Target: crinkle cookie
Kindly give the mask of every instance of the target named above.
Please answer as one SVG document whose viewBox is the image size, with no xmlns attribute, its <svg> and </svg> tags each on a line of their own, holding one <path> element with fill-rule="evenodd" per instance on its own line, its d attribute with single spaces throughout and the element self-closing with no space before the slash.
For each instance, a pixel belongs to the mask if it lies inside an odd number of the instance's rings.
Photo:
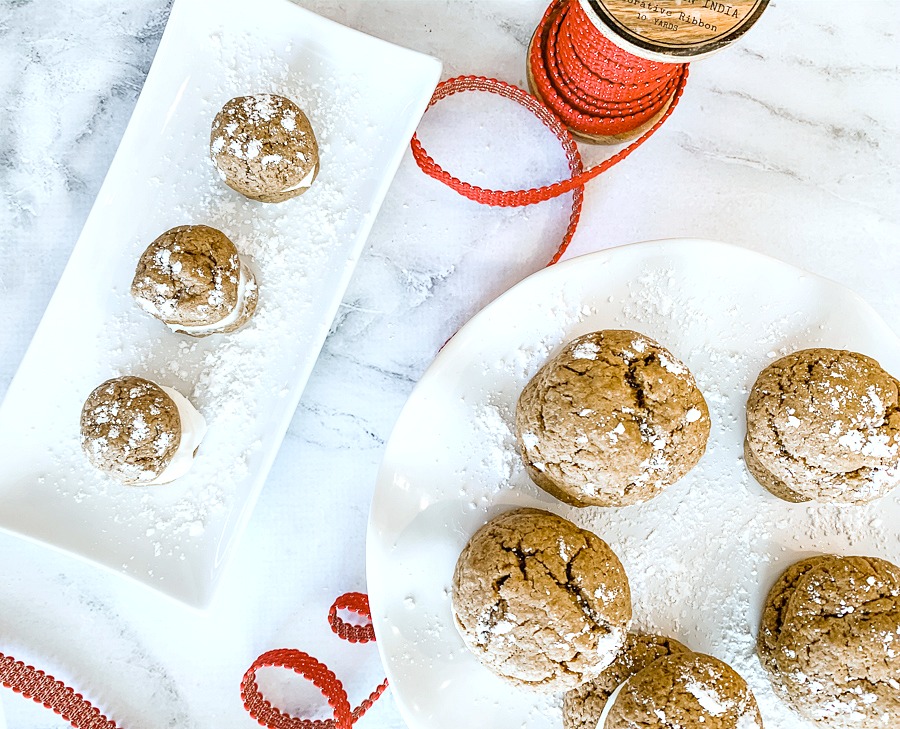
<svg viewBox="0 0 900 729">
<path fill-rule="evenodd" d="M 136 376 L 123 376 L 103 382 L 87 398 L 81 413 L 81 441 L 83 450 L 92 466 L 129 485 L 151 485 L 171 482 L 188 471 L 206 430 L 205 420 L 187 399 L 175 390 Z"/>
<path fill-rule="evenodd" d="M 249 198 L 268 203 L 277 203 L 304 193 L 312 186 L 319 169 L 319 154 L 317 141 L 311 125 L 303 110 L 292 101 L 282 96 L 271 94 L 258 94 L 234 98 L 227 102 L 213 121 L 210 138 L 210 154 L 220 176 L 227 185 Z"/>
<path fill-rule="evenodd" d="M 629 633 L 624 648 L 614 661 L 596 678 L 566 693 L 563 700 L 563 729 L 596 729 L 608 700 L 612 695 L 624 682 L 644 669 L 660 658 L 678 652 L 684 652 L 689 650 L 676 640 L 664 636 Z"/>
<path fill-rule="evenodd" d="M 241 257 L 232 241 L 219 230 L 203 225 L 188 225 L 169 229 L 150 244 L 139 260 L 131 287 L 132 296 L 143 309 L 166 324 L 172 331 L 202 337 L 212 334 L 232 332 L 247 323 L 255 312 L 258 301 L 258 287 L 253 272 Z"/>
<path fill-rule="evenodd" d="M 528 382 L 518 400 L 516 415 L 517 442 L 528 474 L 537 485 L 564 502 L 577 506 L 624 506 L 648 501 L 682 477 L 699 461 L 705 450 L 710 430 L 708 407 L 689 370 L 664 347 L 642 334 L 626 330 L 606 330 L 586 334 L 569 343 Z"/>
<path fill-rule="evenodd" d="M 749 472 L 766 488 L 780 498 L 795 502 L 811 501 L 862 503 L 884 496 L 900 483 L 900 383 L 870 357 L 850 351 L 816 348 L 796 352 L 772 363 L 760 373 L 748 399 L 745 459 Z"/>
<path fill-rule="evenodd" d="M 658 659 L 623 683 L 610 700 L 597 729 L 762 729 L 763 724 L 756 700 L 745 680 L 724 662 L 711 656 L 687 651 L 677 651 Z"/>
<path fill-rule="evenodd" d="M 802 560 L 787 569 L 772 588 L 765 603 L 757 646 L 759 656 L 777 694 L 804 717 L 827 729 L 893 729 L 900 726 L 900 568 L 884 560 L 870 557 L 844 557 L 825 555 Z"/>
<path fill-rule="evenodd" d="M 534 509 L 517 509 L 498 516 L 481 528 L 470 540 L 459 557 L 453 577 L 452 608 L 456 624 L 468 649 L 491 671 L 517 685 L 551 692 L 568 690 L 594 678 L 615 659 L 624 644 L 631 615 L 631 597 L 626 573 L 616 555 L 601 538 L 551 513 Z"/>
</svg>

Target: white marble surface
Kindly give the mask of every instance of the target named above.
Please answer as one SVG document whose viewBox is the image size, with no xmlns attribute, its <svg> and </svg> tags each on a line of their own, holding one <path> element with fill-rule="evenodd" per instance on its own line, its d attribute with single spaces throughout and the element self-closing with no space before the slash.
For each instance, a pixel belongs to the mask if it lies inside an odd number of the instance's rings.
<svg viewBox="0 0 900 729">
<path fill-rule="evenodd" d="M 424 177 L 408 156 L 398 173 L 255 513 L 210 612 L 196 614 L 146 589 L 40 547 L 0 533 L 0 650 L 42 667 L 86 694 L 125 727 L 253 727 L 240 702 L 237 683 L 258 653 L 276 647 L 300 647 L 327 661 L 346 680 L 353 700 L 381 678 L 375 648 L 343 646 L 327 630 L 324 616 L 334 595 L 365 588 L 364 539 L 368 505 L 381 451 L 404 400 L 438 348 L 469 316 L 518 279 L 539 267 L 558 243 L 567 214 L 567 200 L 521 210 L 483 209 Z M 900 53 L 900 5 L 890 0 L 827 1 L 775 0 L 756 28 L 737 46 L 694 66 L 682 104 L 656 137 L 631 158 L 589 186 L 583 219 L 568 256 L 638 240 L 677 236 L 713 237 L 759 250 L 842 282 L 866 298 L 895 329 L 900 329 Z M 168 15 L 166 0 L 0 1 L 0 307 L 4 315 L 0 352 L 0 395 L 6 390 L 79 233 L 133 107 Z M 544 6 L 543 0 L 385 0 L 304 0 L 304 5 L 335 20 L 443 59 L 446 76 L 475 72 L 522 84 L 524 49 Z M 551 181 L 566 172 L 562 157 L 540 125 L 500 100 L 460 97 L 427 115 L 421 138 L 439 160 L 453 160 L 453 171 L 483 185 L 516 186 Z M 38 706 L 4 691 L 0 698 L 11 727 L 62 727 L 66 723 Z M 315 695 L 298 683 L 276 682 L 285 710 L 310 708 Z M 402 723 L 389 695 L 363 721 L 363 727 L 401 727 Z M 608 151 L 587 149 L 589 161 Z M 64 377 L 65 358 L 54 364 Z"/>
</svg>

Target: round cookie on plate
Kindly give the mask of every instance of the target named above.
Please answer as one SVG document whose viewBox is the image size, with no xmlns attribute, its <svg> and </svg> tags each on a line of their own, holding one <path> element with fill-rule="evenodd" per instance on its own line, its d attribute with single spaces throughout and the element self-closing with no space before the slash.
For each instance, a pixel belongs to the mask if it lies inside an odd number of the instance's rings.
<svg viewBox="0 0 900 729">
<path fill-rule="evenodd" d="M 550 692 L 570 689 L 594 678 L 614 660 L 624 644 L 631 615 L 631 600 L 627 576 L 618 558 L 601 538 L 549 512 L 526 508 L 506 512 L 487 523 L 469 541 L 459 557 L 453 577 L 452 606 L 455 622 L 467 647 L 483 665 L 514 684 Z"/>
<path fill-rule="evenodd" d="M 900 568 L 884 560 L 867 557 L 842 557 L 826 555 L 802 560 L 787 569 L 772 588 L 765 603 L 757 646 L 759 656 L 777 694 L 803 716 L 819 726 L 831 729 L 892 729 L 900 724 Z"/>
<path fill-rule="evenodd" d="M 152 485 L 170 482 L 187 473 L 206 430 L 205 420 L 187 399 L 175 390 L 136 376 L 123 376 L 103 382 L 88 396 L 81 413 L 81 437 L 82 449 L 93 466 L 128 485 Z"/>
<path fill-rule="evenodd" d="M 888 373 L 872 358 L 850 351 L 820 348 L 799 351 L 775 361 L 762 371 L 755 382 L 747 403 L 747 433 L 744 446 L 745 460 L 750 473 L 774 495 L 791 502 L 818 501 L 852 503 L 864 503 L 884 496 L 900 483 L 900 382 Z"/>
<path fill-rule="evenodd" d="M 687 652 L 687 648 L 676 640 L 664 636 L 629 633 L 622 651 L 610 665 L 596 678 L 566 693 L 563 699 L 563 729 L 597 729 L 599 721 L 609 699 L 623 683 L 661 658 L 677 652 Z"/>
<path fill-rule="evenodd" d="M 172 331 L 202 337 L 212 334 L 232 332 L 247 323 L 255 311 L 258 301 L 258 289 L 253 271 L 241 257 L 232 241 L 219 230 L 203 225 L 187 225 L 168 230 L 151 243 L 140 257 L 131 286 L 132 296 L 143 309 L 169 326 Z"/>
<path fill-rule="evenodd" d="M 210 139 L 210 154 L 220 176 L 227 185 L 249 198 L 268 203 L 277 203 L 304 193 L 312 186 L 319 169 L 318 144 L 311 125 L 303 110 L 287 97 L 271 94 L 258 94 L 234 98 L 228 101 L 214 119 Z"/>
<path fill-rule="evenodd" d="M 662 729 L 763 729 L 763 724 L 756 700 L 745 680 L 723 661 L 707 655 L 688 651 L 677 651 L 655 660 L 621 684 L 610 698 L 597 724 L 597 729 L 647 729 L 651 727 Z"/>
<path fill-rule="evenodd" d="M 606 330 L 590 333 L 571 341 L 528 382 L 519 398 L 516 411 L 516 438 L 529 476 L 539 486 L 556 497 L 574 506 L 624 506 L 648 501 L 686 474 L 702 458 L 711 429 L 707 405 L 690 371 L 664 347 L 648 337 L 630 330 Z"/>
</svg>

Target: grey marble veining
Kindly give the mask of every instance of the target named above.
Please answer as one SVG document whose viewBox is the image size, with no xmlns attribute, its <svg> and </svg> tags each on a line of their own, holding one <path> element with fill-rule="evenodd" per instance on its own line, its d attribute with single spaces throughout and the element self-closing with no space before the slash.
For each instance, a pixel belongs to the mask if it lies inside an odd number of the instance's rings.
<svg viewBox="0 0 900 729">
<path fill-rule="evenodd" d="M 252 727 L 236 690 L 242 673 L 259 652 L 276 647 L 301 647 L 326 661 L 344 678 L 355 701 L 381 679 L 374 647 L 345 648 L 326 629 L 325 614 L 335 594 L 365 588 L 364 539 L 369 500 L 384 444 L 408 394 L 443 342 L 484 304 L 545 262 L 559 243 L 568 215 L 567 198 L 520 210 L 483 209 L 422 175 L 407 154 L 382 210 L 263 494 L 210 613 L 198 615 L 142 588 L 45 549 L 1 534 L 0 649 L 46 669 L 81 690 L 125 727 Z M 588 187 L 582 221 L 569 256 L 639 240 L 680 236 L 709 237 L 744 245 L 840 281 L 865 297 L 895 329 L 900 329 L 900 50 L 896 35 L 900 6 L 891 0 L 859 0 L 848 13 L 846 3 L 777 0 L 741 44 L 694 66 L 682 104 L 655 139 Z M 0 5 L 0 362 L 0 394 L 5 392 L 80 231 L 133 108 L 163 29 L 170 4 L 164 0 L 2 1 Z M 545 5 L 540 1 L 306 0 L 301 4 L 339 22 L 442 58 L 446 75 L 485 73 L 523 86 L 525 47 Z M 455 173 L 484 185 L 512 187 L 552 181 L 566 174 L 564 158 L 540 124 L 500 99 L 460 98 L 429 112 L 420 129 L 428 149 Z M 62 719 L 6 691 L 0 697 L 10 727 L 63 727 Z M 318 705 L 314 695 L 275 681 L 270 688 L 288 710 Z M 389 695 L 363 721 L 370 727 L 401 727 L 402 723 Z M 584 149 L 588 162 L 606 156 L 608 148 Z"/>
</svg>

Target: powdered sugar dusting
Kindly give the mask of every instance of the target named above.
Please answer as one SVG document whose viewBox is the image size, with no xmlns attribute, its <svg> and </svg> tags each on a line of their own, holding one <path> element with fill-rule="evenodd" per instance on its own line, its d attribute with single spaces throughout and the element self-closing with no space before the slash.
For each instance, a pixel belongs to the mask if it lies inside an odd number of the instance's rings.
<svg viewBox="0 0 900 729">
<path fill-rule="evenodd" d="M 113 241 L 121 251 L 114 277 L 95 287 L 109 315 L 100 334 L 89 338 L 87 360 L 97 362 L 94 382 L 59 407 L 74 411 L 72 438 L 53 448 L 53 476 L 46 479 L 47 489 L 92 513 L 110 512 L 109 522 L 130 542 L 119 568 L 159 579 L 185 570 L 161 565 L 181 562 L 199 553 L 202 544 L 214 544 L 207 556 L 219 562 L 235 525 L 234 510 L 246 502 L 265 459 L 265 442 L 275 442 L 289 420 L 300 374 L 314 358 L 324 334 L 325 312 L 355 258 L 373 198 L 373 170 L 382 170 L 381 133 L 365 119 L 361 78 L 350 71 L 337 84 L 325 65 L 312 72 L 296 59 L 303 53 L 290 45 L 261 53 L 258 40 L 241 33 L 214 33 L 196 48 L 205 68 L 217 68 L 213 88 L 202 73 L 190 77 L 173 105 L 160 155 L 139 173 L 142 207 L 128 239 Z M 170 485 L 140 489 L 123 487 L 87 466 L 77 446 L 77 412 L 90 389 L 105 378 L 132 373 L 174 388 L 185 395 L 207 419 L 209 430 L 190 472 Z M 261 297 L 254 319 L 239 331 L 198 340 L 171 333 L 141 311 L 126 290 L 141 251 L 165 229 L 197 222 L 220 229 L 231 239 L 256 272 Z M 318 137 L 322 171 L 311 190 L 300 197 L 275 206 L 247 200 L 221 183 L 208 155 L 211 120 L 227 99 L 259 91 L 281 94 L 296 101 L 308 115 Z M 251 157 L 262 152 L 252 143 L 241 152 Z M 297 121 L 285 116 L 281 125 L 289 130 Z M 157 264 L 172 266 L 164 250 Z M 208 305 L 218 305 L 214 290 Z M 263 165 L 278 162 L 262 157 Z"/>
<path fill-rule="evenodd" d="M 630 580 L 636 629 L 669 635 L 695 649 L 726 661 L 746 679 L 759 702 L 765 725 L 808 729 L 775 694 L 755 655 L 755 640 L 764 598 L 773 581 L 788 565 L 811 553 L 874 554 L 900 563 L 900 540 L 880 516 L 884 503 L 850 507 L 821 504 L 792 505 L 775 499 L 749 476 L 742 459 L 746 397 L 758 374 L 772 359 L 804 347 L 834 345 L 818 311 L 798 306 L 774 305 L 730 287 L 712 304 L 706 277 L 720 274 L 715 265 L 702 276 L 683 265 L 668 267 L 653 261 L 634 267 L 641 272 L 619 284 L 608 279 L 592 284 L 605 290 L 602 299 L 591 292 L 584 301 L 548 295 L 532 307 L 520 297 L 512 321 L 540 319 L 512 344 L 483 346 L 491 355 L 470 366 L 477 370 L 451 422 L 467 435 L 465 445 L 448 450 L 448 463 L 459 464 L 452 482 L 464 481 L 466 503 L 475 524 L 513 505 L 535 506 L 556 512 L 605 539 L 623 562 Z M 665 346 L 692 372 L 709 406 L 712 432 L 706 455 L 686 477 L 648 503 L 620 509 L 569 508 L 533 485 L 522 469 L 513 437 L 515 404 L 523 386 L 545 362 L 571 340 L 590 331 L 612 328 L 636 330 Z M 713 716 L 724 706 L 723 700 L 697 686 L 695 692 Z M 755 717 L 747 711 L 739 719 L 741 729 L 759 729 Z M 483 471 L 486 455 L 501 467 L 491 473 Z M 557 726 L 559 718 L 540 715 L 541 726 Z M 494 428 L 485 428 L 484 409 L 488 408 Z M 471 529 L 457 529 L 461 547 Z M 522 441 L 527 450 L 537 436 L 525 434 Z M 654 443 L 661 435 L 648 431 L 645 438 Z M 649 472 L 666 464 L 646 463 Z M 441 428 L 437 437 L 456 437 Z M 638 352 L 640 339 L 630 347 Z"/>
</svg>

